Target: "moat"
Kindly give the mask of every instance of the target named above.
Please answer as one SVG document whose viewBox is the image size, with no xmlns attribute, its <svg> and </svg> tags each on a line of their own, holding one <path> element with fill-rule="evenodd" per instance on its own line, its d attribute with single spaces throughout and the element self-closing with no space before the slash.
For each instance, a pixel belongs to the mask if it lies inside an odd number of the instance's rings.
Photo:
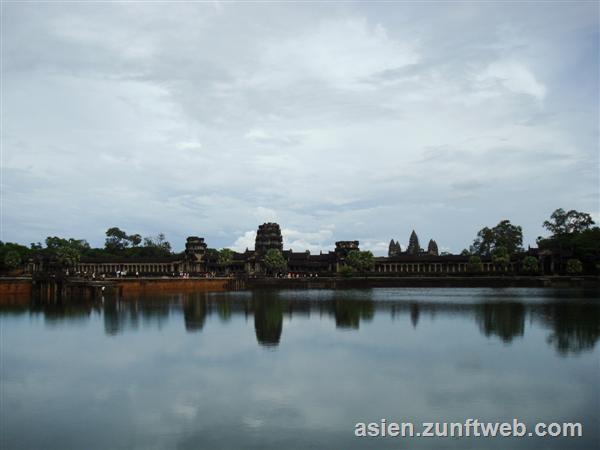
<svg viewBox="0 0 600 450">
<path fill-rule="evenodd" d="M 523 421 L 580 421 L 583 425 L 583 438 L 510 438 L 510 448 L 594 448 L 599 444 L 600 390 L 597 382 L 600 371 L 600 306 L 598 290 L 535 288 L 385 288 L 353 290 L 286 290 L 140 295 L 122 299 L 49 303 L 23 302 L 0 308 L 2 340 L 2 448 L 21 449 L 190 448 L 372 448 L 373 441 L 353 437 L 354 423 L 385 418 L 398 421 L 462 421 L 469 416 L 491 421 L 518 418 Z M 482 446 L 482 441 L 411 439 L 411 448 Z M 507 439 L 486 439 L 485 448 L 507 448 Z M 377 448 L 398 448 L 398 440 L 377 438 Z"/>
</svg>

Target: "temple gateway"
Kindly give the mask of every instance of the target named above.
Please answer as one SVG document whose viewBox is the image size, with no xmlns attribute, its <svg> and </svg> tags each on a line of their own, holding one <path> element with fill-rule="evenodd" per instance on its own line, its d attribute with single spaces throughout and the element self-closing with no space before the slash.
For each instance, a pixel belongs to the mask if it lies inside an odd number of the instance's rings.
<svg viewBox="0 0 600 450">
<path fill-rule="evenodd" d="M 118 271 L 133 275 L 171 276 L 182 272 L 197 276 L 209 274 L 221 274 L 247 276 L 260 276 L 267 273 L 264 261 L 265 256 L 270 249 L 280 250 L 287 264 L 287 272 L 301 276 L 334 276 L 344 264 L 350 250 L 360 250 L 359 241 L 339 241 L 335 243 L 335 250 L 312 255 L 309 251 L 299 252 L 284 249 L 280 226 L 276 223 L 264 223 L 258 227 L 254 250 L 247 249 L 243 252 L 232 252 L 232 258 L 226 265 L 219 263 L 218 252 L 208 250 L 203 237 L 191 236 L 186 239 L 185 252 L 163 258 L 146 259 L 138 258 L 113 258 L 109 260 L 96 258 L 82 257 L 74 268 L 77 272 L 100 275 L 112 275 Z M 439 254 L 436 240 L 430 240 L 426 250 L 420 248 L 418 234 L 413 230 L 410 236 L 407 248 L 403 251 L 400 243 L 392 239 L 390 243 L 387 257 L 375 257 L 373 271 L 381 276 L 396 275 L 421 276 L 426 275 L 467 273 L 469 256 L 460 255 Z M 483 272 L 495 272 L 496 268 L 490 258 L 482 258 Z M 31 261 L 28 268 L 31 273 L 45 269 L 40 262 Z M 509 270 L 515 268 L 516 262 L 512 262 Z"/>
</svg>

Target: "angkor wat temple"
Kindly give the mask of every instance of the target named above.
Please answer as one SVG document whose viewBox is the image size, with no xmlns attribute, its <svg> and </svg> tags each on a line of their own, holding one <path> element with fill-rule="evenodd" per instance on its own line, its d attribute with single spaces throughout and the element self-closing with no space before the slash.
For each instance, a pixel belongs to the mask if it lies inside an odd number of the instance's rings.
<svg viewBox="0 0 600 450">
<path fill-rule="evenodd" d="M 233 252 L 232 258 L 226 266 L 219 262 L 217 252 L 208 250 L 203 237 L 191 236 L 187 238 L 184 252 L 164 258 L 156 258 L 151 260 L 135 258 L 117 258 L 106 260 L 83 257 L 74 269 L 82 273 L 101 275 L 125 271 L 129 274 L 169 276 L 183 272 L 193 275 L 218 274 L 253 276 L 260 276 L 267 273 L 264 263 L 264 257 L 269 249 L 280 250 L 287 264 L 287 272 L 295 276 L 328 276 L 335 275 L 345 263 L 345 259 L 351 250 L 360 250 L 359 241 L 337 241 L 333 250 L 312 255 L 309 251 L 299 252 L 284 249 L 280 226 L 276 223 L 264 223 L 258 227 L 254 250 L 247 249 L 243 252 Z M 374 257 L 374 272 L 380 276 L 396 275 L 418 276 L 444 274 L 455 274 L 468 272 L 468 264 L 469 256 L 439 253 L 436 241 L 430 240 L 426 250 L 421 248 L 417 234 L 414 230 L 410 236 L 406 251 L 402 251 L 400 243 L 392 239 L 390 243 L 387 257 Z M 490 258 L 482 258 L 483 272 L 495 272 L 496 268 Z M 29 268 L 32 273 L 43 269 L 33 262 Z M 514 269 L 515 261 L 510 266 Z"/>
</svg>

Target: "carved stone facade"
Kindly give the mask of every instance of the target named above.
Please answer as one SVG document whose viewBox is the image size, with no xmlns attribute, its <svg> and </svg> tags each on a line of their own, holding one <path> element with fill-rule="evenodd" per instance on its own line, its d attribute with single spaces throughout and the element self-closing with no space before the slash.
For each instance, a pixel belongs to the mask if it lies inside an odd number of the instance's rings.
<svg viewBox="0 0 600 450">
<path fill-rule="evenodd" d="M 418 237 L 415 231 L 413 230 L 410 236 L 409 241 L 409 242 L 406 253 L 410 255 L 419 255 L 421 252 L 421 248 L 420 246 Z"/>
<path fill-rule="evenodd" d="M 438 256 L 439 252 L 438 251 L 438 247 L 436 241 L 432 239 L 431 238 L 428 245 L 428 249 L 427 253 L 430 255 Z"/>
<path fill-rule="evenodd" d="M 255 241 L 255 250 L 256 254 L 263 256 L 266 254 L 269 249 L 276 249 L 283 252 L 283 241 L 281 231 L 279 224 L 270 222 L 260 225 L 258 228 Z"/>
<path fill-rule="evenodd" d="M 359 251 L 359 241 L 339 241 L 335 243 L 335 253 L 338 258 L 343 258 L 347 257 L 348 253 L 353 250 Z"/>
<path fill-rule="evenodd" d="M 206 251 L 207 245 L 204 241 L 204 238 L 193 236 L 191 236 L 186 239 L 185 250 L 185 255 L 187 260 L 191 262 L 199 262 L 203 261 Z"/>
<path fill-rule="evenodd" d="M 401 246 L 399 242 L 395 242 L 393 238 L 390 242 L 388 250 L 388 257 L 393 257 L 398 256 L 403 253 L 402 252 Z"/>
</svg>

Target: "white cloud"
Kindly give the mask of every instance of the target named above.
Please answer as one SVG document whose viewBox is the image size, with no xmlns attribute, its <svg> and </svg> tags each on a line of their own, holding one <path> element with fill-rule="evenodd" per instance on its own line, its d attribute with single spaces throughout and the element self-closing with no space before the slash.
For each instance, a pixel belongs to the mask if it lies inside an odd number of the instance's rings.
<svg viewBox="0 0 600 450">
<path fill-rule="evenodd" d="M 193 141 L 188 141 L 186 142 L 181 142 L 177 144 L 177 148 L 182 151 L 189 150 L 201 150 L 203 145 L 199 142 Z"/>
<path fill-rule="evenodd" d="M 333 250 L 333 243 L 335 226 L 329 225 L 314 232 L 309 232 L 286 228 L 282 228 L 282 234 L 284 246 L 284 249 L 290 249 L 301 252 L 302 251 L 308 250 L 312 253 L 319 253 L 320 250 L 324 251 Z"/>
<path fill-rule="evenodd" d="M 275 210 L 270 208 L 259 206 L 254 209 L 253 214 L 257 221 L 261 223 L 268 222 L 275 222 L 277 219 L 277 214 Z"/>
<path fill-rule="evenodd" d="M 256 231 L 246 231 L 243 235 L 237 238 L 228 248 L 238 252 L 243 252 L 247 249 L 253 250 L 255 246 Z"/>
<path fill-rule="evenodd" d="M 287 247 L 326 251 L 336 240 L 360 239 L 362 247 L 385 253 L 390 238 L 407 237 L 414 227 L 420 235 L 434 237 L 440 246 L 461 249 L 469 245 L 479 228 L 507 218 L 524 227 L 526 244 L 542 233 L 541 223 L 557 207 L 597 211 L 598 187 L 598 41 L 589 39 L 589 29 L 598 29 L 598 6 L 514 8 L 488 5 L 452 6 L 421 8 L 414 4 L 329 4 L 316 8 L 301 3 L 231 4 L 219 9 L 205 4 L 188 4 L 172 9 L 159 4 L 34 7 L 13 2 L 3 9 L 3 187 L 2 240 L 32 242 L 53 234 L 86 238 L 99 245 L 108 226 L 120 226 L 129 232 L 166 233 L 175 249 L 181 249 L 186 235 L 203 235 L 212 248 L 232 244 L 240 251 L 254 246 L 254 229 L 265 220 L 281 223 Z"/>
<path fill-rule="evenodd" d="M 477 76 L 477 80 L 484 85 L 489 85 L 491 83 L 498 83 L 511 92 L 521 94 L 525 94 L 533 97 L 538 100 L 543 100 L 546 96 L 546 86 L 540 82 L 526 65 L 520 62 L 509 60 L 492 62 L 484 71 Z"/>
<path fill-rule="evenodd" d="M 315 26 L 296 36 L 286 39 L 272 40 L 262 47 L 262 65 L 266 72 L 255 81 L 277 85 L 283 85 L 314 80 L 324 81 L 338 88 L 355 89 L 361 87 L 361 80 L 375 73 L 416 63 L 419 59 L 416 49 L 409 42 L 400 42 L 390 38 L 386 29 L 381 23 L 371 24 L 364 18 L 323 19 Z"/>
</svg>

